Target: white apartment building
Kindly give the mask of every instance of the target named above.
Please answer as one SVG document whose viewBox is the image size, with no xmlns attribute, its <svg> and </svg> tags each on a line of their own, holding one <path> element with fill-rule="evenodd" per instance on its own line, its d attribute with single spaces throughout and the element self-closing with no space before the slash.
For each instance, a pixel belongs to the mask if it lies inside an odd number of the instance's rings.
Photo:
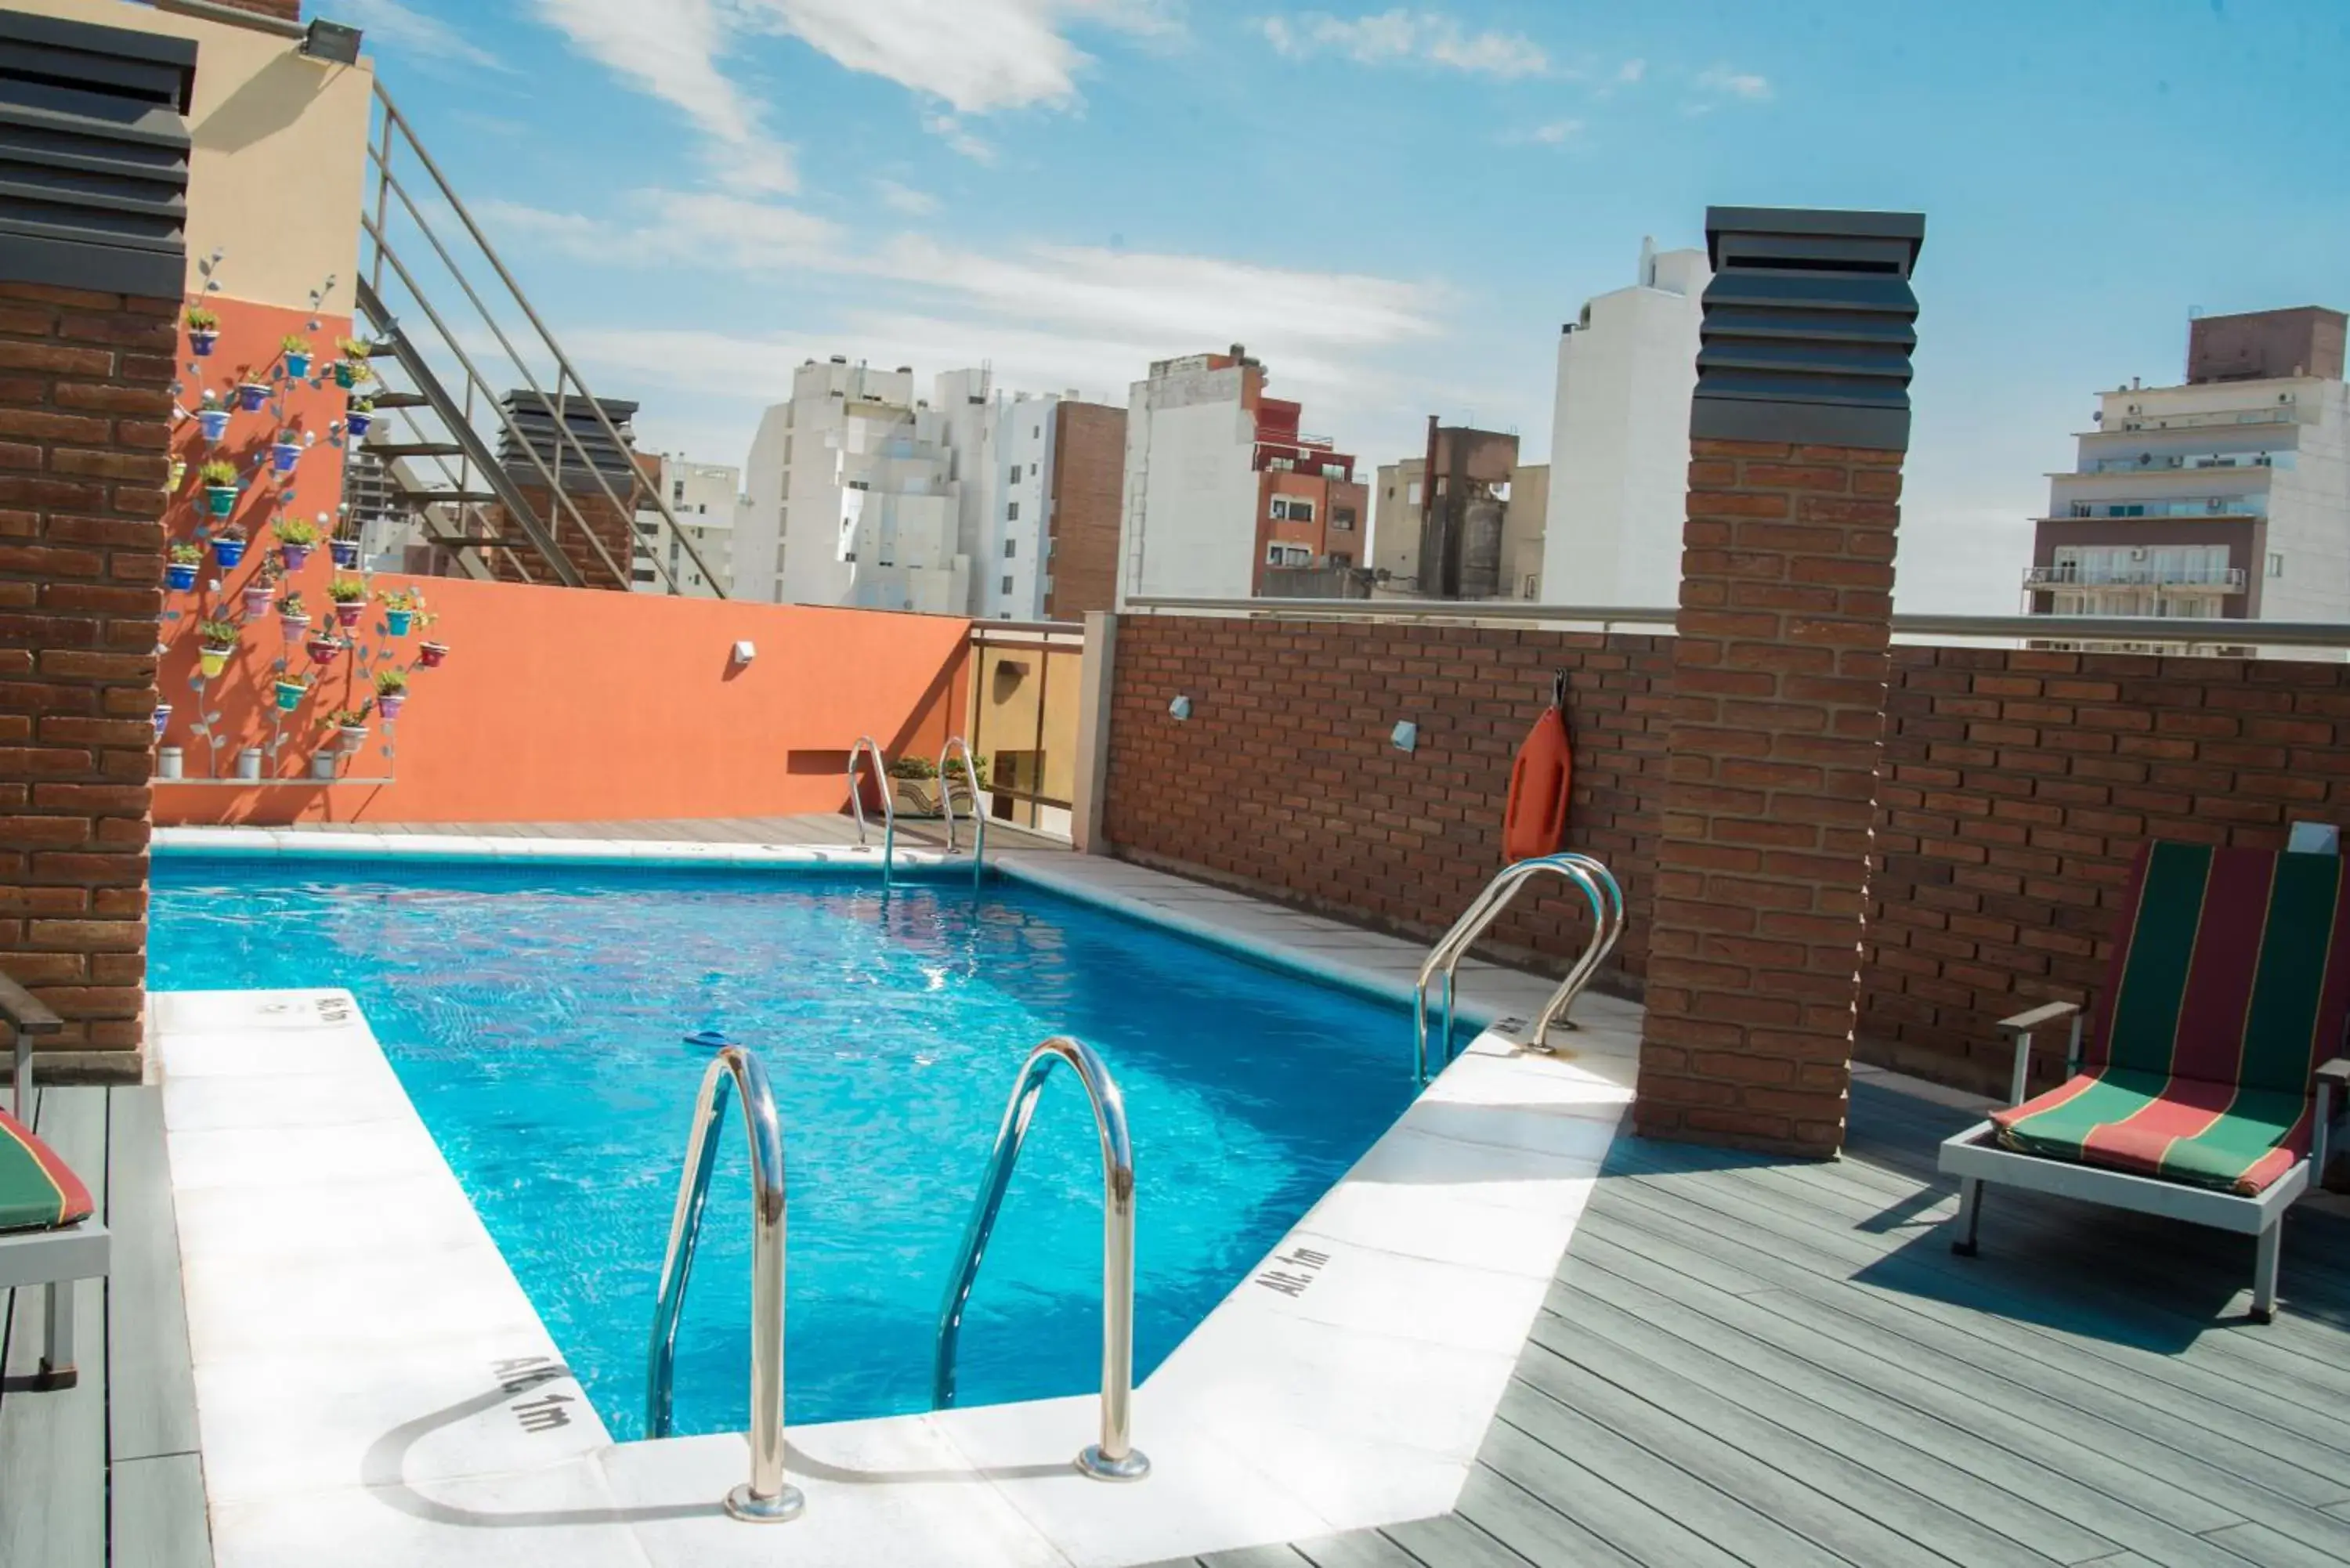
<svg viewBox="0 0 2350 1568">
<path fill-rule="evenodd" d="M 884 373 L 837 357 L 798 369 L 791 400 L 767 410 L 752 447 L 734 551 L 736 593 L 748 598 L 1024 619 L 1040 618 L 1050 583 L 1046 545 L 1056 398 L 1003 394 L 984 369 L 948 372 L 935 379 L 931 400 L 916 400 L 911 368 Z"/>
<path fill-rule="evenodd" d="M 1559 347 L 1547 517 L 1540 566 L 1540 598 L 1545 602 L 1600 606 L 1677 606 L 1690 451 L 1689 429 L 1702 316 L 1701 296 L 1711 275 L 1704 250 L 1658 251 L 1644 240 L 1635 285 L 1592 298 L 1564 329 Z"/>
<path fill-rule="evenodd" d="M 739 470 L 732 466 L 693 462 L 680 454 L 662 453 L 659 479 L 680 533 L 702 560 L 699 569 L 656 506 L 640 507 L 636 517 L 636 545 L 631 587 L 639 592 L 670 593 L 671 582 L 681 596 L 711 597 L 732 595 L 732 562 L 739 493 Z M 667 580 L 656 567 L 656 559 L 668 567 Z"/>
<path fill-rule="evenodd" d="M 1153 363 L 1149 379 L 1133 384 L 1129 398 L 1121 528 L 1118 605 L 1132 596 L 1251 597 L 1255 585 L 1260 530 L 1255 409 L 1264 373 L 1255 362 L 1237 355 L 1201 354 Z"/>
<path fill-rule="evenodd" d="M 2101 394 L 2094 429 L 2077 433 L 2074 468 L 2052 474 L 2048 514 L 2036 520 L 2034 556 L 2022 579 L 2026 613 L 2103 617 L 2227 618 L 2334 622 L 2350 620 L 2350 387 L 2342 379 L 2343 317 L 2331 311 L 2297 310 L 2199 319 L 2191 337 L 2188 383 L 2170 387 L 2126 386 Z M 2153 646 L 2141 639 L 2092 640 L 2095 647 Z"/>
</svg>

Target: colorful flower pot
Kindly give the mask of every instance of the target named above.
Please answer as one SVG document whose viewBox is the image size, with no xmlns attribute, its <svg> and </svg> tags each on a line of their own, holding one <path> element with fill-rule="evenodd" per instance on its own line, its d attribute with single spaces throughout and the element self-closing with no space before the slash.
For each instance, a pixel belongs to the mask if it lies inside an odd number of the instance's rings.
<svg viewBox="0 0 2350 1568">
<path fill-rule="evenodd" d="M 347 754 L 356 753 L 366 742 L 369 732 L 365 725 L 347 725 L 338 727 L 338 733 L 341 751 Z"/>
<path fill-rule="evenodd" d="M 196 415 L 204 441 L 216 443 L 225 439 L 230 417 L 229 410 L 207 408 L 201 410 Z"/>
<path fill-rule="evenodd" d="M 206 485 L 204 492 L 207 510 L 210 515 L 216 517 L 228 517 L 234 511 L 240 493 L 234 485 Z"/>
<path fill-rule="evenodd" d="M 271 444 L 270 454 L 274 472 L 282 474 L 292 472 L 304 449 L 297 443 L 280 441 Z"/>
<path fill-rule="evenodd" d="M 406 693 L 380 693 L 377 699 L 378 708 L 382 719 L 387 722 L 396 719 L 406 700 Z"/>
<path fill-rule="evenodd" d="M 158 703 L 154 710 L 152 716 L 154 733 L 159 740 L 164 732 L 173 711 L 172 706 L 168 703 Z"/>
<path fill-rule="evenodd" d="M 333 604 L 333 612 L 338 626 L 346 630 L 356 628 L 365 609 L 364 601 L 338 601 Z"/>
<path fill-rule="evenodd" d="M 414 611 L 407 609 L 393 609 L 388 608 L 385 612 L 388 634 L 393 637 L 404 637 L 410 634 Z"/>
<path fill-rule="evenodd" d="M 212 541 L 212 546 L 219 565 L 224 571 L 233 569 L 241 562 L 247 547 L 247 541 L 242 538 L 227 536 L 216 536 Z"/>
<path fill-rule="evenodd" d="M 348 433 L 354 438 L 363 437 L 369 429 L 374 417 L 371 411 L 352 410 L 346 412 L 345 421 Z"/>
<path fill-rule="evenodd" d="M 236 391 L 237 407 L 244 411 L 257 411 L 265 406 L 271 390 L 268 385 L 256 382 L 245 382 L 238 385 Z"/>
<path fill-rule="evenodd" d="M 234 652 L 234 647 L 207 647 L 200 649 L 200 668 L 203 676 L 209 679 L 219 677 L 224 670 L 227 661 Z"/>
<path fill-rule="evenodd" d="M 310 372 L 312 355 L 307 351 L 287 351 L 285 356 L 286 369 L 289 378 L 296 379 L 306 379 Z"/>
<path fill-rule="evenodd" d="M 329 542 L 330 553 L 334 565 L 340 568 L 349 569 L 356 568 L 359 562 L 359 548 L 357 540 L 337 538 Z"/>
<path fill-rule="evenodd" d="M 265 584 L 254 583 L 247 586 L 242 592 L 243 616 L 249 620 L 257 619 L 268 614 L 271 607 L 271 591 Z"/>
<path fill-rule="evenodd" d="M 172 562 L 166 565 L 166 582 L 169 588 L 174 591 L 184 591 L 192 589 L 196 585 L 198 568 L 195 564 Z"/>
<path fill-rule="evenodd" d="M 335 361 L 333 368 L 334 378 L 338 387 L 348 389 L 356 385 L 358 379 L 353 362 L 348 359 Z"/>
<path fill-rule="evenodd" d="M 217 348 L 218 330 L 208 328 L 203 329 L 190 328 L 189 333 L 191 350 L 195 357 L 210 357 Z"/>
<path fill-rule="evenodd" d="M 286 569 L 290 572 L 301 570 L 313 552 L 314 546 L 307 544 L 281 543 L 280 547 L 281 559 Z"/>
<path fill-rule="evenodd" d="M 321 667 L 332 664 L 341 649 L 342 644 L 329 636 L 312 636 L 306 645 L 306 651 L 312 661 Z"/>
<path fill-rule="evenodd" d="M 439 668 L 442 664 L 450 650 L 446 645 L 436 642 L 428 641 L 420 645 L 418 660 L 420 667 L 426 669 Z"/>
<path fill-rule="evenodd" d="M 287 642 L 300 641 L 312 622 L 307 614 L 297 615 L 287 615 L 280 614 L 281 633 Z"/>
<path fill-rule="evenodd" d="M 281 680 L 274 683 L 277 708 L 282 711 L 290 711 L 296 709 L 307 691 L 307 685 L 298 681 Z"/>
</svg>

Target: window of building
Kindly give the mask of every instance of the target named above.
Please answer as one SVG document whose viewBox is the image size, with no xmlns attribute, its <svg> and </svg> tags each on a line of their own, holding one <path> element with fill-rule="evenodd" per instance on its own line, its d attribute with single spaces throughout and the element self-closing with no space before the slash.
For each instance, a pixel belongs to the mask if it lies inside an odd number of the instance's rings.
<svg viewBox="0 0 2350 1568">
<path fill-rule="evenodd" d="M 1016 521 L 1019 516 L 1019 504 L 1016 501 L 1007 504 L 1007 519 Z"/>
<path fill-rule="evenodd" d="M 1407 505 L 1417 507 L 1422 504 L 1422 483 L 1416 480 L 1408 483 Z"/>
<path fill-rule="evenodd" d="M 1006 575 L 1002 577 L 1000 591 L 1006 596 L 1014 593 L 1014 580 L 1013 576 Z"/>
<path fill-rule="evenodd" d="M 2280 577 L 2283 575 L 2284 558 L 2282 553 L 2270 553 L 2267 561 L 2267 576 L 2272 578 Z"/>
<path fill-rule="evenodd" d="M 1327 556 L 1327 562 L 1331 566 L 1343 568 L 1353 566 L 1353 557 L 1350 553 L 1334 551 Z"/>
<path fill-rule="evenodd" d="M 1276 543 L 1268 544 L 1266 551 L 1266 564 L 1280 566 L 1305 566 L 1312 563 L 1312 551 L 1305 546 Z"/>
<path fill-rule="evenodd" d="M 1335 530 L 1350 531 L 1355 528 L 1357 521 L 1357 512 L 1355 508 L 1347 506 L 1333 506 L 1330 525 Z"/>
<path fill-rule="evenodd" d="M 1016 557 L 1017 540 L 1014 538 L 1007 538 L 1004 542 L 1003 556 L 1008 559 Z"/>
<path fill-rule="evenodd" d="M 1009 483 L 1019 483 L 1022 475 L 1022 468 L 1020 464 L 1015 463 L 1011 466 L 1009 476 Z"/>
<path fill-rule="evenodd" d="M 1315 504 L 1308 498 L 1276 494 L 1271 501 L 1271 515 L 1274 520 L 1304 523 L 1312 523 L 1315 518 Z"/>
</svg>

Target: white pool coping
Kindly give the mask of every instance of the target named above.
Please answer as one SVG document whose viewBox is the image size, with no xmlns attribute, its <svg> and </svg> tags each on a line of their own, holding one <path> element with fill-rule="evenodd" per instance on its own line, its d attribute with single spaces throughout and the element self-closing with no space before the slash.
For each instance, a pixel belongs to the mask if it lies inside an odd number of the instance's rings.
<svg viewBox="0 0 2350 1568">
<path fill-rule="evenodd" d="M 159 992 L 152 1000 L 197 1386 L 201 1444 L 218 1568 L 470 1564 L 726 1568 L 734 1563 L 1126 1565 L 1223 1551 L 1441 1514 L 1452 1508 L 1629 1099 L 1638 1046 L 1638 1008 L 1593 994 L 1577 1002 L 1574 1058 L 1528 1054 L 1493 1032 L 1480 1036 L 1136 1392 L 1134 1435 L 1155 1470 L 1137 1486 L 1095 1483 L 1069 1468 L 1097 1422 L 1091 1396 L 791 1428 L 789 1470 L 810 1501 L 801 1521 L 763 1528 L 726 1519 L 717 1500 L 748 1472 L 741 1434 L 613 1444 L 400 1086 L 348 992 Z M 1390 985 L 1399 944 L 1263 903 L 1131 867 L 1039 855 L 1100 900 L 1119 897 L 1155 919 L 1162 902 L 1262 958 L 1286 961 L 1329 939 L 1361 984 Z M 1499 971 L 1472 978 L 1482 1009 L 1517 1008 L 1544 982 Z"/>
<path fill-rule="evenodd" d="M 197 855 L 225 857 L 343 859 L 388 857 L 480 864 L 530 862 L 567 866 L 731 867 L 880 872 L 884 858 L 878 828 L 872 844 L 856 846 L 726 843 L 689 840 L 625 840 L 442 834 L 385 834 L 362 831 L 301 831 L 245 827 L 172 827 L 154 830 L 151 846 L 158 856 Z M 900 844 L 891 860 L 896 868 L 926 871 L 971 867 L 970 855 Z"/>
</svg>

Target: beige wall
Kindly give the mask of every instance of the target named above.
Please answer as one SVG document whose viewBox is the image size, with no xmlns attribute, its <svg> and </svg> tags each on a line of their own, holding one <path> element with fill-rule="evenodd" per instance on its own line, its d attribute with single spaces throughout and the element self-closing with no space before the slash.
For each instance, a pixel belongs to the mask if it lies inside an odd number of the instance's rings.
<svg viewBox="0 0 2350 1568">
<path fill-rule="evenodd" d="M 203 290 L 196 265 L 217 246 L 227 252 L 219 270 L 220 292 L 234 298 L 304 309 L 331 275 L 335 287 L 317 307 L 341 317 L 352 314 L 371 91 L 371 66 L 343 67 L 309 60 L 295 53 L 297 40 L 255 29 L 163 12 L 123 0 L 6 0 L 8 9 L 196 40 L 199 48 L 193 103 L 188 117 L 193 140 L 187 237 L 190 293 Z"/>
<path fill-rule="evenodd" d="M 1518 464 L 1513 471 L 1502 548 L 1502 597 L 1530 598 L 1538 596 L 1548 500 L 1550 469 L 1548 464 Z M 1526 592 L 1526 578 L 1534 578 L 1535 593 Z"/>
</svg>

